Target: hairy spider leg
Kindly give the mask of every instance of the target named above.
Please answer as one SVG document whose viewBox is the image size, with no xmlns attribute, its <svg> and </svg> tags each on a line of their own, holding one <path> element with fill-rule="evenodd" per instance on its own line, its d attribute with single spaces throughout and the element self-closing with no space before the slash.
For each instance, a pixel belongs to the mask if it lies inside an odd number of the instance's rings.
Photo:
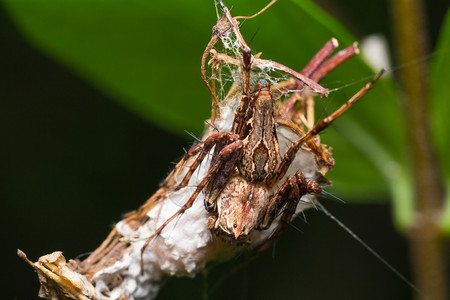
<svg viewBox="0 0 450 300">
<path fill-rule="evenodd" d="M 350 58 L 359 53 L 359 50 L 356 42 L 350 46 L 340 51 L 333 56 L 329 59 L 324 62 L 315 70 L 313 72 L 310 76 L 311 79 L 318 82 L 331 71 L 341 64 L 346 61 Z"/>
<path fill-rule="evenodd" d="M 279 111 L 277 119 L 277 124 L 285 126 L 294 131 L 299 137 L 305 134 L 301 127 L 293 121 L 297 113 L 295 105 L 299 100 L 303 101 L 303 107 L 304 113 L 300 116 L 305 126 L 310 129 L 314 123 L 314 101 L 312 93 L 299 90 L 304 86 L 301 81 L 297 80 L 287 88 L 296 90 L 287 101 L 285 101 Z M 331 71 L 350 58 L 357 54 L 358 51 L 356 43 L 340 51 L 329 59 L 324 61 L 332 52 L 336 48 L 338 44 L 336 39 L 332 38 L 325 44 L 302 70 L 301 74 L 307 76 L 316 81 L 320 80 Z M 334 167 L 334 161 L 329 154 L 322 151 L 316 143 L 311 139 L 305 142 L 318 159 L 318 164 L 323 166 Z"/>
<path fill-rule="evenodd" d="M 331 38 L 330 40 L 326 42 L 323 46 L 313 57 L 302 70 L 300 73 L 308 77 L 312 76 L 311 75 L 325 60 L 337 47 L 338 46 L 338 42 L 335 38 Z"/>
<path fill-rule="evenodd" d="M 239 158 L 243 146 L 243 142 L 241 140 L 237 140 L 232 143 L 224 147 L 219 153 L 219 158 L 211 166 L 207 173 L 186 202 L 178 211 L 169 218 L 160 226 L 155 230 L 154 234 L 149 237 L 141 249 L 141 274 L 143 271 L 143 258 L 144 252 L 147 247 L 153 239 L 160 235 L 163 229 L 176 218 L 184 213 L 188 209 L 191 207 L 199 194 L 208 183 L 213 179 L 221 172 L 229 173 L 235 166 L 236 162 Z M 224 170 L 224 166 L 230 169 L 228 170 Z"/>
<path fill-rule="evenodd" d="M 249 118 L 248 112 L 250 96 L 249 90 L 250 76 L 251 54 L 249 51 L 247 54 L 243 56 L 243 64 L 242 68 L 243 72 L 242 79 L 243 77 L 243 83 L 242 94 L 239 108 L 235 115 L 233 122 L 232 128 L 232 132 L 239 135 L 240 139 L 244 137 L 246 124 Z"/>
<path fill-rule="evenodd" d="M 319 51 L 301 72 L 303 74 L 315 82 L 318 82 L 330 72 L 349 59 L 359 53 L 356 43 L 340 51 L 327 60 L 325 60 L 328 55 L 331 54 L 334 45 L 338 45 L 336 39 L 332 39 L 325 44 L 323 48 Z M 284 104 L 280 111 L 280 116 L 283 115 L 294 117 L 296 112 L 295 105 L 298 100 L 302 101 L 305 112 L 305 124 L 309 129 L 315 123 L 314 108 L 315 103 L 313 97 L 313 93 L 308 89 L 304 90 L 304 82 L 297 80 L 295 86 L 291 88 L 297 91 Z"/>
<path fill-rule="evenodd" d="M 317 163 L 321 166 L 325 166 L 332 167 L 336 164 L 334 160 L 329 153 L 326 153 L 320 149 L 320 147 L 312 140 L 314 139 L 310 139 L 306 141 L 306 143 L 313 153 L 316 155 L 317 159 Z M 305 135 L 305 133 L 303 129 L 295 123 L 289 120 L 279 119 L 278 121 L 277 119 L 277 124 L 288 128 L 293 131 L 296 135 L 300 137 L 304 135 Z"/>
<path fill-rule="evenodd" d="M 280 222 L 275 231 L 270 238 L 272 239 L 276 238 L 283 230 L 295 214 L 298 203 L 304 195 L 311 194 L 320 194 L 322 190 L 319 184 L 315 181 L 307 181 L 303 173 L 299 171 L 295 174 L 287 178 L 272 197 L 269 202 L 267 211 L 266 211 L 264 219 L 262 223 L 261 229 L 265 229 L 269 228 L 275 218 L 281 213 Z"/>
<path fill-rule="evenodd" d="M 256 257 L 256 254 L 266 250 L 272 243 L 283 231 L 292 219 L 296 212 L 297 206 L 301 199 L 304 195 L 313 193 L 317 194 L 321 193 L 322 190 L 318 182 L 314 181 L 308 182 L 302 172 L 297 172 L 297 173 L 287 178 L 283 183 L 271 197 L 269 201 L 268 208 L 260 226 L 258 229 L 264 230 L 269 229 L 273 221 L 282 213 L 277 226 L 266 241 L 255 249 L 256 250 L 251 258 Z"/>
<path fill-rule="evenodd" d="M 354 104 L 358 100 L 369 90 L 382 75 L 385 72 L 382 69 L 374 78 L 373 80 L 369 82 L 339 108 L 334 112 L 327 117 L 323 119 L 303 136 L 290 146 L 284 155 L 277 169 L 273 174 L 273 176 L 266 181 L 269 186 L 273 186 L 278 183 L 281 179 L 286 173 L 289 167 L 294 159 L 296 154 L 302 145 L 311 138 L 319 133 L 326 128 L 335 120 Z"/>
<path fill-rule="evenodd" d="M 177 182 L 176 178 L 179 173 L 180 175 L 180 169 L 186 167 L 185 165 L 188 160 L 198 154 L 198 155 L 195 161 L 189 168 L 188 172 L 184 176 L 181 182 L 176 186 L 174 190 L 177 190 L 181 188 L 186 186 L 190 179 L 193 173 L 204 159 L 207 154 L 209 153 L 213 146 L 216 146 L 216 152 L 220 151 L 224 146 L 233 142 L 237 139 L 237 135 L 231 133 L 229 132 L 221 131 L 211 135 L 203 141 L 189 149 L 184 155 L 167 177 L 161 186 L 168 187 L 175 185 Z"/>
<path fill-rule="evenodd" d="M 357 45 L 356 43 L 340 51 L 329 59 L 325 61 L 325 60 L 337 46 L 337 41 L 333 38 L 327 42 L 309 62 L 300 73 L 314 81 L 318 82 L 331 71 L 336 68 L 341 64 L 358 53 Z M 302 88 L 304 87 L 304 83 L 297 79 L 294 84 L 289 87 L 291 89 L 296 90 L 286 102 L 285 102 L 280 110 L 280 116 L 288 116 L 295 113 L 295 103 L 303 97 Z M 307 115 L 311 124 L 313 124 L 313 113 L 309 112 L 314 110 L 311 106 Z"/>
<path fill-rule="evenodd" d="M 321 48 L 307 64 L 300 73 L 305 76 L 309 77 L 317 68 L 332 52 L 338 45 L 337 39 L 332 38 Z M 287 116 L 295 112 L 295 103 L 302 97 L 302 93 L 299 91 L 295 91 L 287 101 L 285 101 L 280 111 L 280 116 Z M 288 89 L 299 90 L 300 88 L 301 82 L 296 79 L 295 83 L 290 85 Z"/>
</svg>

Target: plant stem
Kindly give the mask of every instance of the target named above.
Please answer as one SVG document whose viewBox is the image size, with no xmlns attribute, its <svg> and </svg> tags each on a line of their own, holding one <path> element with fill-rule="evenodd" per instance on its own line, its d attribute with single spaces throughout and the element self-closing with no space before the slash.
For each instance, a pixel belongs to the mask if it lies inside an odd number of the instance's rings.
<svg viewBox="0 0 450 300">
<path fill-rule="evenodd" d="M 442 210 L 442 201 L 444 196 L 442 181 L 435 158 L 433 145 L 430 134 L 428 115 L 428 94 L 427 89 L 428 65 L 426 61 L 421 60 L 428 52 L 428 42 L 425 28 L 424 7 L 423 0 L 391 0 L 391 5 L 396 45 L 398 65 L 412 63 L 399 70 L 400 83 L 403 91 L 409 146 L 409 152 L 413 174 L 415 210 L 415 218 L 412 223 L 409 234 L 414 281 L 420 290 L 424 292 L 429 299 L 438 300 L 447 299 L 446 281 L 443 247 L 438 223 L 440 214 Z M 419 294 L 416 299 L 423 299 Z"/>
</svg>

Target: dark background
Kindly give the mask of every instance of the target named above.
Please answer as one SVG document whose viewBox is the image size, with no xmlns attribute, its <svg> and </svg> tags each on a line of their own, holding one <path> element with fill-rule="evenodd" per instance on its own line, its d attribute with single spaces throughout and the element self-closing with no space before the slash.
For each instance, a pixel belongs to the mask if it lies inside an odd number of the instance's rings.
<svg viewBox="0 0 450 300">
<path fill-rule="evenodd" d="M 124 109 L 66 68 L 38 51 L 23 38 L 0 5 L 0 174 L 1 220 L 4 230 L 1 255 L 3 271 L 2 299 L 36 299 L 39 285 L 35 272 L 15 255 L 17 247 L 24 250 L 32 260 L 56 250 L 63 250 L 66 258 L 73 258 L 95 249 L 123 214 L 140 206 L 154 191 L 171 166 L 183 153 L 183 147 L 189 148 L 192 138 L 187 135 L 180 137 L 156 127 Z M 206 280 L 210 291 L 217 282 L 218 288 L 211 296 L 217 299 L 233 298 L 240 299 L 411 299 L 412 290 L 353 239 L 323 214 L 312 210 L 306 213 L 307 221 L 297 220 L 293 223 L 304 232 L 290 228 L 277 242 L 275 247 L 225 278 L 237 260 L 213 268 Z M 410 277 L 406 240 L 393 229 L 388 205 L 351 205 L 323 199 L 325 206 L 376 250 L 406 277 Z M 359 38 L 368 33 L 381 32 L 390 36 L 388 7 L 385 1 L 346 1 L 345 6 L 331 1 L 321 1 L 321 5 L 342 21 Z M 194 279 L 175 279 L 170 281 L 160 295 L 160 299 L 179 298 L 200 298 L 205 290 L 205 278 L 199 275 Z M 435 42 L 447 5 L 444 1 L 429 1 L 428 10 L 431 44 Z M 357 13 L 362 10 L 373 10 L 372 16 Z"/>
</svg>

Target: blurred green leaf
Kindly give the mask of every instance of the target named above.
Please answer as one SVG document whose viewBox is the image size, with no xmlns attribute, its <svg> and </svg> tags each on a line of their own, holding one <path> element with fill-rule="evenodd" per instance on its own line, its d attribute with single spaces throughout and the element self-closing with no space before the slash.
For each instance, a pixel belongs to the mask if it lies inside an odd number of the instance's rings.
<svg viewBox="0 0 450 300">
<path fill-rule="evenodd" d="M 200 78 L 200 58 L 211 35 L 211 29 L 217 20 L 213 1 L 152 1 L 136 0 L 128 1 L 110 0 L 106 1 L 68 0 L 62 1 L 5 0 L 9 11 L 26 36 L 37 46 L 71 68 L 106 93 L 140 115 L 169 130 L 180 133 L 189 130 L 199 134 L 203 128 L 203 121 L 208 118 L 210 111 L 210 97 Z M 404 168 L 404 133 L 403 122 L 397 101 L 395 85 L 387 80 L 381 80 L 366 96 L 328 130 L 321 139 L 332 146 L 337 165 L 330 175 L 336 186 L 330 189 L 348 201 L 384 201 L 389 190 L 395 195 L 405 195 L 404 190 L 396 191 L 396 181 L 408 182 L 403 176 L 408 173 Z M 356 40 L 340 24 L 307 0 L 281 1 L 257 18 L 242 22 L 242 31 L 254 52 L 263 51 L 263 57 L 272 59 L 296 69 L 301 69 L 324 43 L 332 37 L 336 37 L 344 48 Z M 360 58 L 354 58 L 330 74 L 321 84 L 334 90 L 327 99 L 319 100 L 318 107 L 323 113 L 317 115 L 318 120 L 330 113 L 373 77 L 374 73 Z M 241 1 L 232 8 L 233 15 L 250 15 L 266 5 L 268 0 L 260 1 Z"/>
<path fill-rule="evenodd" d="M 212 26 L 215 22 L 215 10 L 211 2 L 165 1 L 139 1 L 101 0 L 97 1 L 77 0 L 60 1 L 54 0 L 33 1 L 27 0 L 5 1 L 9 11 L 25 34 L 35 45 L 70 67 L 97 87 L 140 115 L 170 130 L 180 132 L 184 129 L 200 132 L 203 127 L 202 122 L 209 114 L 210 98 L 200 79 L 200 60 L 202 52 L 208 41 Z"/>
<path fill-rule="evenodd" d="M 431 118 L 432 131 L 434 135 L 434 139 L 437 147 L 439 163 L 444 178 L 446 182 L 446 204 L 442 220 L 444 229 L 447 234 L 450 234 L 450 161 L 448 158 L 448 149 L 450 149 L 449 119 L 450 113 L 450 87 L 448 83 L 450 79 L 450 10 L 448 10 L 431 63 L 430 80 Z"/>
</svg>

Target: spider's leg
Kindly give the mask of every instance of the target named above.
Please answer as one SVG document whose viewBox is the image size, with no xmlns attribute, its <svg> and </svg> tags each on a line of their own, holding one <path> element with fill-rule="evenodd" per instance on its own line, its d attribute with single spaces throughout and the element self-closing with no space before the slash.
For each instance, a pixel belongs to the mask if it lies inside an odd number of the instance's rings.
<svg viewBox="0 0 450 300">
<path fill-rule="evenodd" d="M 323 63 L 311 73 L 310 78 L 315 81 L 318 82 L 331 71 L 346 61 L 350 58 L 359 53 L 359 50 L 356 42 L 350 46 L 340 51 Z"/>
<path fill-rule="evenodd" d="M 317 53 L 303 69 L 300 73 L 305 76 L 316 82 L 318 82 L 331 71 L 350 58 L 359 53 L 356 43 L 340 51 L 329 59 L 325 61 L 325 60 L 337 46 L 337 40 L 333 38 L 326 43 Z M 292 116 L 295 112 L 295 104 L 300 99 L 308 101 L 310 97 L 308 95 L 304 96 L 304 89 L 305 85 L 302 81 L 297 79 L 294 85 L 289 87 L 295 91 L 283 105 L 280 110 L 280 116 Z M 308 113 L 308 120 L 313 120 L 313 114 Z M 313 107 L 313 105 L 309 105 L 309 107 Z"/>
<path fill-rule="evenodd" d="M 295 214 L 298 203 L 301 201 L 302 196 L 312 193 L 321 193 L 321 186 L 315 181 L 308 182 L 302 173 L 299 172 L 289 177 L 278 189 L 275 194 L 273 194 L 269 202 L 268 207 L 260 227 L 263 230 L 269 228 L 274 220 L 281 214 L 279 222 L 267 241 L 266 241 L 256 249 L 255 254 L 263 251 L 271 244 L 273 240 L 279 236 Z"/>
<path fill-rule="evenodd" d="M 270 199 L 266 213 L 261 226 L 263 230 L 269 228 L 273 221 L 280 213 L 282 214 L 273 238 L 282 231 L 291 220 L 295 213 L 298 203 L 303 196 L 309 194 L 319 194 L 322 190 L 319 184 L 314 181 L 307 181 L 303 173 L 298 171 L 297 173 L 287 178 Z"/>
<path fill-rule="evenodd" d="M 377 74 L 373 80 L 368 83 L 353 96 L 334 112 L 327 117 L 323 119 L 309 131 L 290 146 L 284 155 L 277 169 L 273 174 L 274 175 L 265 182 L 270 186 L 274 186 L 286 173 L 289 167 L 294 159 L 296 154 L 303 144 L 326 128 L 349 108 L 367 92 L 382 75 L 385 71 L 383 70 Z"/>
<path fill-rule="evenodd" d="M 219 179 L 222 174 L 229 174 L 235 167 L 236 161 L 239 159 L 243 144 L 241 140 L 237 140 L 226 146 L 219 152 L 217 160 L 213 163 L 205 176 L 198 185 L 195 190 L 183 206 L 160 226 L 156 230 L 147 240 L 141 249 L 141 272 L 143 272 L 143 255 L 146 248 L 153 239 L 160 235 L 163 229 L 176 218 L 181 215 L 192 206 L 196 198 L 209 182 L 214 182 L 219 175 Z"/>
<path fill-rule="evenodd" d="M 314 56 L 303 69 L 300 73 L 308 77 L 314 72 L 333 51 L 338 45 L 338 41 L 334 38 L 332 38 L 326 43 L 324 45 Z"/>
<path fill-rule="evenodd" d="M 189 149 L 166 178 L 160 186 L 167 187 L 174 187 L 175 191 L 187 185 L 192 175 L 209 152 L 213 146 L 216 146 L 216 153 L 221 150 L 224 146 L 233 142 L 237 139 L 236 135 L 225 131 L 221 131 L 211 135 L 203 141 Z M 181 182 L 177 186 L 177 175 L 185 173 L 181 170 L 186 167 L 186 162 L 196 155 L 198 155 L 194 162 L 189 166 L 189 170 L 184 176 Z"/>
<path fill-rule="evenodd" d="M 335 163 L 334 159 L 333 159 L 329 153 L 323 151 L 320 148 L 313 139 L 310 139 L 305 142 L 310 149 L 316 155 L 318 164 L 321 166 L 333 167 Z M 281 119 L 277 121 L 277 124 L 288 128 L 293 131 L 296 135 L 300 137 L 306 134 L 305 133 L 297 124 L 294 123 L 294 122 Z"/>
</svg>

